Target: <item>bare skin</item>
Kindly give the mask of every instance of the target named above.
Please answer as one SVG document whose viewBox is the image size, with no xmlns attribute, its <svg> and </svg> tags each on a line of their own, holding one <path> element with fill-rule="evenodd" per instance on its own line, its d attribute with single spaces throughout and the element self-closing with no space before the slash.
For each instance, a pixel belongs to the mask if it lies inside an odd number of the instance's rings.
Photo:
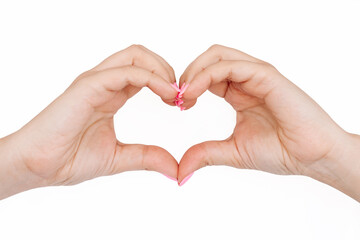
<svg viewBox="0 0 360 240">
<path fill-rule="evenodd" d="M 202 167 L 210 165 L 226 165 L 238 168 L 254 169 L 279 174 L 293 174 L 309 176 L 332 186 L 360 201 L 360 137 L 346 132 L 335 123 L 322 108 L 300 89 L 284 77 L 271 65 L 237 50 L 218 45 L 214 45 L 190 64 L 180 79 L 180 86 L 184 83 L 190 84 L 183 96 L 184 107 L 191 108 L 206 89 L 223 98 L 233 107 L 237 114 L 237 123 L 232 135 L 224 141 L 208 141 L 191 147 L 184 155 L 179 164 L 166 150 L 156 146 L 130 145 L 121 143 L 116 137 L 113 124 L 113 117 L 122 106 L 143 87 L 148 87 L 166 103 L 173 106 L 178 92 L 169 84 L 176 82 L 174 71 L 164 59 L 142 46 L 134 45 L 109 57 L 97 66 L 79 76 L 67 90 L 31 121 L 18 131 L 0 140 L 0 199 L 4 198 L 29 189 L 52 185 L 73 185 L 96 177 L 120 173 L 125 171 L 146 169 L 157 171 L 175 179 L 180 183 L 190 174 Z"/>
<path fill-rule="evenodd" d="M 226 165 L 238 168 L 255 169 L 277 174 L 289 174 L 306 175 L 331 185 L 360 201 L 360 141 L 359 136 L 347 133 L 336 124 L 321 107 L 305 93 L 282 75 L 271 65 L 235 49 L 218 45 L 214 45 L 192 62 L 180 78 L 180 85 L 187 82 L 189 86 L 183 96 L 184 102 L 183 106 L 189 109 L 196 103 L 196 99 L 207 90 L 225 99 L 234 109 L 237 113 L 237 123 L 233 133 L 229 138 L 223 141 L 209 141 L 191 147 L 180 160 L 178 178 L 179 183 L 187 176 L 201 167 L 212 165 Z"/>
<path fill-rule="evenodd" d="M 124 144 L 117 140 L 114 130 L 113 117 L 122 106 L 143 87 L 149 87 L 153 92 L 161 97 L 165 103 L 172 105 L 177 93 L 169 84 L 175 82 L 174 70 L 159 56 L 142 46 L 134 45 L 111 56 L 94 68 L 80 75 L 67 90 L 31 121 L 17 132 L 0 140 L 0 154 L 1 158 L 0 167 L 0 199 L 32 188 L 51 185 L 73 185 L 99 176 L 110 175 L 126 171 L 143 169 L 157 171 L 172 177 L 177 178 L 178 162 L 165 150 L 157 146 L 130 145 Z"/>
</svg>

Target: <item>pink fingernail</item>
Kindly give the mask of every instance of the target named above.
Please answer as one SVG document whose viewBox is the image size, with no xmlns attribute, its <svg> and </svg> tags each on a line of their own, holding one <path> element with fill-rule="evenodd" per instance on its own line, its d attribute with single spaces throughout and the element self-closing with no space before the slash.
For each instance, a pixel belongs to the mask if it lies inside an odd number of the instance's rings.
<svg viewBox="0 0 360 240">
<path fill-rule="evenodd" d="M 194 173 L 192 173 L 190 174 L 181 181 L 182 182 L 177 184 L 180 186 L 183 186 L 192 176 Z"/>
<path fill-rule="evenodd" d="M 172 83 L 174 84 L 169 84 L 178 92 L 180 92 L 180 88 L 178 86 L 176 82 Z"/>
<path fill-rule="evenodd" d="M 177 182 L 177 179 L 172 177 L 165 174 L 163 174 L 163 175 L 172 180 Z"/>
<path fill-rule="evenodd" d="M 181 87 L 180 89 L 182 90 L 185 86 L 186 83 L 184 82 Z"/>
<path fill-rule="evenodd" d="M 184 110 L 187 108 L 180 106 L 185 102 L 181 99 L 183 95 L 187 88 L 188 88 L 189 84 L 185 83 L 184 82 L 181 87 L 180 89 L 176 83 L 175 81 L 174 83 L 170 84 L 177 92 L 178 90 L 178 93 L 174 102 L 176 106 L 178 106 L 182 112 Z"/>
<path fill-rule="evenodd" d="M 179 105 L 183 104 L 185 102 L 183 100 L 179 99 L 177 101 Z"/>
<path fill-rule="evenodd" d="M 179 94 L 181 96 L 182 96 L 189 86 L 189 84 L 184 83 L 181 88 Z"/>
</svg>

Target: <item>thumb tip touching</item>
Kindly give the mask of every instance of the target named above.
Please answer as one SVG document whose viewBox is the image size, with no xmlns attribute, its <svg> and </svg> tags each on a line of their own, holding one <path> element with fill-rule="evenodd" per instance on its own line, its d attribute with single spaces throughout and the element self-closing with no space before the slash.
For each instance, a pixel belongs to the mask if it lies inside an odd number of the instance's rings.
<svg viewBox="0 0 360 240">
<path fill-rule="evenodd" d="M 232 141 L 208 141 L 193 146 L 186 151 L 181 160 L 179 164 L 178 175 L 178 182 L 179 186 L 183 185 L 190 179 L 194 172 L 204 167 L 214 165 L 222 165 L 233 166 L 231 159 L 233 157 L 232 146 Z"/>
<path fill-rule="evenodd" d="M 182 186 L 193 176 L 194 172 L 193 172 L 187 176 L 182 180 L 180 182 L 178 179 L 178 185 L 181 187 Z"/>
<path fill-rule="evenodd" d="M 153 165 L 152 168 L 148 168 L 148 170 L 151 170 L 156 171 L 162 174 L 168 178 L 172 180 L 177 181 L 178 169 L 178 163 L 174 157 L 166 150 L 160 147 L 156 146 L 151 146 L 152 149 L 153 147 L 152 161 Z"/>
<path fill-rule="evenodd" d="M 178 186 L 182 186 L 191 178 L 195 171 L 207 165 L 205 160 L 206 158 L 206 152 L 203 147 L 202 144 L 198 144 L 194 146 L 193 146 L 186 151 L 181 160 L 179 164 L 178 177 Z"/>
<path fill-rule="evenodd" d="M 225 153 L 229 153 L 227 146 L 229 143 L 225 141 L 208 141 L 193 146 L 186 151 L 179 163 L 177 161 L 168 151 L 160 147 L 151 145 L 124 145 L 120 146 L 119 152 L 122 152 L 122 158 L 118 157 L 117 166 L 117 172 L 122 172 L 128 170 L 142 170 L 140 169 L 155 171 L 160 173 L 172 180 L 177 182 L 179 186 L 182 186 L 193 176 L 194 172 L 203 167 L 210 165 L 229 165 L 224 162 Z"/>
</svg>

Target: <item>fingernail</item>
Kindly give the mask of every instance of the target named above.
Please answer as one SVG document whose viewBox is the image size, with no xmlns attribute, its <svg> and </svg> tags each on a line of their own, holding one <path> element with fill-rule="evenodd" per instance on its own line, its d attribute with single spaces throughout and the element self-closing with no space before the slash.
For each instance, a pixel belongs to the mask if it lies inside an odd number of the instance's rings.
<svg viewBox="0 0 360 240">
<path fill-rule="evenodd" d="M 185 87 L 186 83 L 184 82 L 181 87 L 180 90 L 181 88 L 181 90 Z"/>
<path fill-rule="evenodd" d="M 187 88 L 188 88 L 189 84 L 185 83 L 184 82 L 181 87 L 180 89 L 176 83 L 175 81 L 174 83 L 170 84 L 177 92 L 178 90 L 178 93 L 176 97 L 174 102 L 176 106 L 178 106 L 182 112 L 184 110 L 187 108 L 180 106 L 185 102 L 181 99 L 183 95 Z"/>
<path fill-rule="evenodd" d="M 182 96 L 189 86 L 189 84 L 184 83 L 180 89 L 179 95 Z"/>
<path fill-rule="evenodd" d="M 194 173 L 192 173 L 190 174 L 181 181 L 182 182 L 177 184 L 180 186 L 183 186 L 192 176 Z"/>
<path fill-rule="evenodd" d="M 181 99 L 178 99 L 177 101 L 179 105 L 181 105 L 185 102 Z"/>
<path fill-rule="evenodd" d="M 169 85 L 174 88 L 177 92 L 180 92 L 180 88 L 178 86 L 176 82 L 173 83 Z"/>
<path fill-rule="evenodd" d="M 165 174 L 163 174 L 164 176 L 174 181 L 177 181 L 177 179 L 172 177 Z"/>
</svg>

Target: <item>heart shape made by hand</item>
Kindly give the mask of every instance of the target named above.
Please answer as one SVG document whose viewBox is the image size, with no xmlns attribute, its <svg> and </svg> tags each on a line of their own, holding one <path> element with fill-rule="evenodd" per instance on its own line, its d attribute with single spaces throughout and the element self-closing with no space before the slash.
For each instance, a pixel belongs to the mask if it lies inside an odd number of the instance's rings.
<svg viewBox="0 0 360 240">
<path fill-rule="evenodd" d="M 35 177 L 36 185 L 66 185 L 75 184 L 98 176 L 109 175 L 126 171 L 145 169 L 157 171 L 169 176 L 182 186 L 197 169 L 209 165 L 225 165 L 239 168 L 256 169 L 278 174 L 310 174 L 316 171 L 309 167 L 318 165 L 328 157 L 329 153 L 342 151 L 337 142 L 348 142 L 349 138 L 340 127 L 333 122 L 326 113 L 303 92 L 278 72 L 272 65 L 232 48 L 216 45 L 212 46 L 189 65 L 180 78 L 178 87 L 173 69 L 164 59 L 142 46 L 134 45 L 109 57 L 92 69 L 80 75 L 65 92 L 29 123 L 11 137 L 14 146 L 24 146 L 18 154 Z M 193 146 L 186 151 L 179 164 L 170 153 L 160 147 L 135 144 L 124 144 L 117 140 L 114 129 L 114 116 L 125 102 L 146 86 L 166 103 L 184 110 L 194 106 L 198 98 L 207 90 L 227 101 L 236 112 L 236 124 L 233 134 L 224 141 L 208 141 Z M 318 123 L 312 119 L 322 119 Z"/>
</svg>

